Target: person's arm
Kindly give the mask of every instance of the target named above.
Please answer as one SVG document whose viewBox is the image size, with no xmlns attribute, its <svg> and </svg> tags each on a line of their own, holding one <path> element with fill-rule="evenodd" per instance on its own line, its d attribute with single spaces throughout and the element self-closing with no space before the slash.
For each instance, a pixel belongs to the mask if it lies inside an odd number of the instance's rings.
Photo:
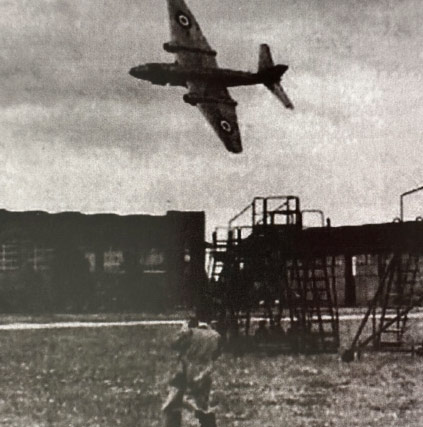
<svg viewBox="0 0 423 427">
<path fill-rule="evenodd" d="M 193 334 L 192 329 L 184 328 L 178 332 L 176 336 L 172 341 L 170 345 L 172 349 L 178 351 L 179 353 L 183 353 L 188 349 L 190 344 L 190 340 Z"/>
<path fill-rule="evenodd" d="M 204 378 L 212 373 L 214 367 L 212 362 L 206 366 L 194 379 L 194 382 L 201 382 Z"/>
</svg>

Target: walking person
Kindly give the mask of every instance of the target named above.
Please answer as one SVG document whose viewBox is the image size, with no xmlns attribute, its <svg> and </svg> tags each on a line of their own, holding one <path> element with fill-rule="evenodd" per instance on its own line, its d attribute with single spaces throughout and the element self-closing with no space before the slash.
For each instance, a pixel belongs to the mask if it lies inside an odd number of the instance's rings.
<svg viewBox="0 0 423 427">
<path fill-rule="evenodd" d="M 164 427 L 181 427 L 183 408 L 192 411 L 198 420 L 200 427 L 216 427 L 216 420 L 214 412 L 209 410 L 209 399 L 212 382 L 212 376 L 214 361 L 219 357 L 221 350 L 221 336 L 208 325 L 198 325 L 197 319 L 191 319 L 188 323 L 183 325 L 172 344 L 172 348 L 178 352 L 178 358 L 180 362 L 180 368 L 169 383 L 170 388 L 168 397 L 162 408 L 165 420 Z"/>
</svg>

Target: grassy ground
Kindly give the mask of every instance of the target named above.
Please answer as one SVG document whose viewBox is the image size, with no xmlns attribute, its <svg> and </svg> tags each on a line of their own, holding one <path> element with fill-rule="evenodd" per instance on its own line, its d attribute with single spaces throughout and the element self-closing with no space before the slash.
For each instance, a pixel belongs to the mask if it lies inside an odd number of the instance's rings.
<svg viewBox="0 0 423 427">
<path fill-rule="evenodd" d="M 160 427 L 160 406 L 166 394 L 166 383 L 170 372 L 176 368 L 175 356 L 168 349 L 168 342 L 176 327 L 118 327 L 120 328 L 0 332 L 0 426 L 15 427 L 55 426 L 60 427 L 113 427 L 117 426 L 138 427 Z M 421 426 L 423 417 L 423 359 L 403 354 L 366 354 L 361 361 L 345 364 L 335 355 L 296 356 L 282 355 L 271 357 L 254 354 L 236 357 L 225 353 L 217 362 L 212 402 L 217 405 L 218 425 L 227 427 L 326 426 L 384 426 Z M 343 322 L 343 336 L 351 335 L 357 325 Z M 196 425 L 193 419 L 187 417 L 185 427 Z"/>
</svg>

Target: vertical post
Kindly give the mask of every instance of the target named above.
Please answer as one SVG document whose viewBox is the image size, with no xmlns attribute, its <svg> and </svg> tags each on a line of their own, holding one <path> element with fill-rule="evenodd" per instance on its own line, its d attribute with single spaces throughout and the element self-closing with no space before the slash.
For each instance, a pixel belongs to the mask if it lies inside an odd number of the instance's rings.
<svg viewBox="0 0 423 427">
<path fill-rule="evenodd" d="M 267 224 L 267 199 L 263 199 L 263 208 L 262 206 L 263 212 L 263 225 L 266 226 Z"/>
<path fill-rule="evenodd" d="M 234 235 L 233 230 L 229 230 L 228 233 L 228 243 L 231 247 L 234 239 L 233 237 Z"/>
<path fill-rule="evenodd" d="M 344 254 L 345 266 L 345 296 L 344 305 L 347 306 L 352 307 L 356 305 L 356 292 L 355 281 L 353 273 L 353 269 L 352 256 L 351 254 Z"/>
<path fill-rule="evenodd" d="M 404 196 L 403 193 L 400 197 L 400 217 L 402 223 L 404 220 L 404 202 L 403 200 Z"/>
</svg>

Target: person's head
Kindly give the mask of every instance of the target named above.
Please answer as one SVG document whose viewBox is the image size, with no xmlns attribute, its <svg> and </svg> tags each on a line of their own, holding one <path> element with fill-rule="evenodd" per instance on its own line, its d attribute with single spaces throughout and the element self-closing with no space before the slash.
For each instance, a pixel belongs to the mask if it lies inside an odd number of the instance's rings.
<svg viewBox="0 0 423 427">
<path fill-rule="evenodd" d="M 199 326 L 199 322 L 197 317 L 193 316 L 192 316 L 188 319 L 187 326 L 190 328 L 195 328 Z"/>
<path fill-rule="evenodd" d="M 219 322 L 216 320 L 212 320 L 210 323 L 211 328 L 215 330 L 218 330 L 219 328 Z"/>
</svg>

